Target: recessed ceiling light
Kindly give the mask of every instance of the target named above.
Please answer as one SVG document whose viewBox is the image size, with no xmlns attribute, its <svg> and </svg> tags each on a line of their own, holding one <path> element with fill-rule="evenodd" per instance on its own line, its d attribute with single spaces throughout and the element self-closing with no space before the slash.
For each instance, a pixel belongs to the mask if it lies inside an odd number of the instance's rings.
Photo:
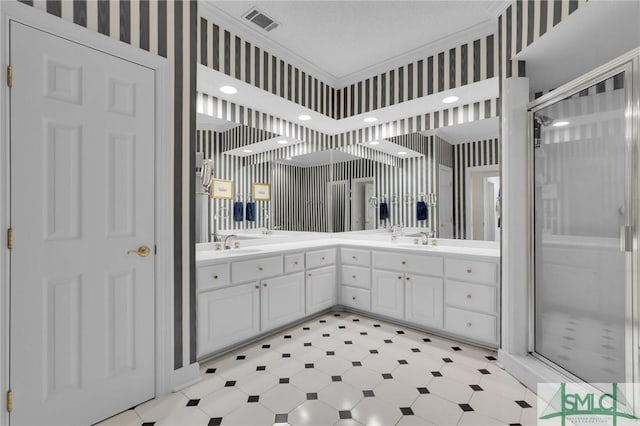
<svg viewBox="0 0 640 426">
<path fill-rule="evenodd" d="M 449 97 L 445 97 L 442 101 L 444 103 L 451 103 L 455 102 L 459 100 L 459 97 L 455 96 L 447 96 Z"/>
<path fill-rule="evenodd" d="M 298 116 L 298 119 L 302 121 L 306 121 L 311 120 L 311 117 L 309 115 L 303 114 Z"/>
<path fill-rule="evenodd" d="M 243 152 L 245 153 L 249 153 L 254 152 L 250 149 L 244 149 Z"/>
<path fill-rule="evenodd" d="M 405 151 L 402 151 L 398 152 L 398 155 L 407 155 L 407 152 Z"/>
<path fill-rule="evenodd" d="M 276 142 L 279 144 L 286 144 L 289 142 L 286 140 L 280 140 Z"/>
<path fill-rule="evenodd" d="M 289 157 L 284 158 L 287 160 L 291 160 L 293 158 Z"/>
<path fill-rule="evenodd" d="M 381 142 L 377 141 L 373 141 L 369 142 L 369 145 L 377 145 Z"/>
<path fill-rule="evenodd" d="M 236 87 L 224 85 L 226 86 L 222 86 L 218 89 L 223 93 L 228 94 L 235 94 L 237 93 L 237 89 L 235 88 Z"/>
<path fill-rule="evenodd" d="M 558 122 L 554 122 L 553 125 L 555 127 L 561 127 L 566 126 L 570 124 L 568 121 L 556 121 Z"/>
<path fill-rule="evenodd" d="M 367 123 L 372 123 L 378 120 L 377 119 L 376 117 L 367 117 L 362 120 Z"/>
</svg>

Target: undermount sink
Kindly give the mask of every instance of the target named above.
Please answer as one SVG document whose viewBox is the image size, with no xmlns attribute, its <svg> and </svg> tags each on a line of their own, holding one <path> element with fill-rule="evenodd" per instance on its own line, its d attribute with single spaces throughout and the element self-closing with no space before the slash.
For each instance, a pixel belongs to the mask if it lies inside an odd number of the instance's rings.
<svg viewBox="0 0 640 426">
<path fill-rule="evenodd" d="M 430 250 L 437 249 L 437 246 L 432 245 L 414 244 L 398 244 L 398 247 L 405 248 L 419 249 L 423 249 Z"/>
<path fill-rule="evenodd" d="M 258 253 L 263 252 L 263 249 L 255 248 L 240 248 L 238 249 L 228 249 L 223 251 L 219 251 L 220 254 L 226 254 L 230 255 L 237 254 L 245 254 Z"/>
</svg>

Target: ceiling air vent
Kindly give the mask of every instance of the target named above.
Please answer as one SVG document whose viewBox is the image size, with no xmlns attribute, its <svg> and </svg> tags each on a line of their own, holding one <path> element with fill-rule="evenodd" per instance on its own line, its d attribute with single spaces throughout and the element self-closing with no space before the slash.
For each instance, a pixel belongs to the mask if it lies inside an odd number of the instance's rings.
<svg viewBox="0 0 640 426">
<path fill-rule="evenodd" d="M 256 8 L 252 8 L 251 10 L 244 15 L 245 19 L 249 20 L 267 32 L 272 30 L 278 26 L 278 23 L 272 19 Z"/>
</svg>

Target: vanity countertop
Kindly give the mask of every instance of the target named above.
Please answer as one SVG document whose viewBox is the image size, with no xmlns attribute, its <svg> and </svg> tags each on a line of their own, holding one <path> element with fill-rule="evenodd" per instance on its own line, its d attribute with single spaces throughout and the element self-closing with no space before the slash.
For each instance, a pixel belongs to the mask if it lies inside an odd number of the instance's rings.
<svg viewBox="0 0 640 426">
<path fill-rule="evenodd" d="M 391 241 L 388 234 L 374 237 L 364 238 L 341 234 L 324 234 L 324 237 L 316 235 L 304 236 L 303 242 L 299 238 L 274 239 L 270 236 L 265 237 L 262 241 L 251 241 L 251 245 L 244 244 L 242 248 L 226 250 L 213 250 L 213 243 L 207 243 L 200 245 L 196 252 L 196 263 L 201 264 L 212 263 L 216 261 L 263 256 L 271 254 L 284 254 L 290 252 L 299 252 L 303 250 L 310 250 L 344 246 L 368 249 L 387 250 L 397 252 L 418 253 L 434 255 L 456 255 L 467 256 L 472 255 L 487 258 L 494 260 L 500 258 L 500 249 L 488 246 L 467 245 L 459 240 L 437 240 L 438 244 L 426 246 L 414 244 L 412 237 L 400 237 L 395 241 Z"/>
</svg>

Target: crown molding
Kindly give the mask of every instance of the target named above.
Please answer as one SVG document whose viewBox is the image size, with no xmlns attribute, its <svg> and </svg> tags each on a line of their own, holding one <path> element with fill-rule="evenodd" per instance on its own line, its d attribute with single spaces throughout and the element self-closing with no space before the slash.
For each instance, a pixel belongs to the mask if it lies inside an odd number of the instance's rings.
<svg viewBox="0 0 640 426">
<path fill-rule="evenodd" d="M 499 16 L 503 14 L 508 7 L 513 2 L 509 0 L 495 0 L 488 3 L 484 8 L 497 20 Z"/>
<path fill-rule="evenodd" d="M 487 20 L 463 30 L 372 65 L 342 77 L 337 77 L 315 64 L 307 60 L 279 43 L 273 41 L 259 31 L 249 27 L 239 19 L 218 8 L 212 3 L 208 1 L 201 1 L 198 6 L 199 15 L 215 23 L 276 56 L 310 74 L 336 89 L 342 88 L 374 76 L 419 60 L 448 49 L 488 35 L 497 33 L 497 18 Z M 506 8 L 512 2 L 508 1 L 498 1 L 487 7 L 489 13 Z"/>
<path fill-rule="evenodd" d="M 338 87 L 338 81 L 336 77 L 320 67 L 298 55 L 284 46 L 270 39 L 259 31 L 249 27 L 239 19 L 220 9 L 208 1 L 198 1 L 198 12 L 200 16 L 213 22 L 225 29 L 246 40 L 266 51 L 290 64 L 319 79 L 323 82 L 333 87 Z"/>
<path fill-rule="evenodd" d="M 497 24 L 492 20 L 489 19 L 480 23 L 451 35 L 441 38 L 417 48 L 398 55 L 355 72 L 337 79 L 338 84 L 338 88 L 345 87 L 371 77 L 428 57 L 443 51 L 463 44 L 481 37 L 493 34 L 497 34 Z"/>
</svg>

